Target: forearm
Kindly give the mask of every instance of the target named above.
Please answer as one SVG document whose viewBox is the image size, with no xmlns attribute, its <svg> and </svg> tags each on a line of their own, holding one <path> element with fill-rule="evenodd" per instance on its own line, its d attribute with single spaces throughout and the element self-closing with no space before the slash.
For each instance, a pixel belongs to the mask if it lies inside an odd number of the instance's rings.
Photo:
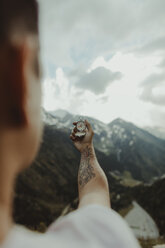
<svg viewBox="0 0 165 248">
<path fill-rule="evenodd" d="M 92 145 L 88 145 L 86 148 L 81 151 L 81 157 L 79 170 L 78 177 L 79 199 L 79 207 L 92 203 L 100 204 L 101 205 L 110 206 L 110 200 L 108 183 L 105 174 L 99 164 L 96 157 L 94 149 Z"/>
</svg>

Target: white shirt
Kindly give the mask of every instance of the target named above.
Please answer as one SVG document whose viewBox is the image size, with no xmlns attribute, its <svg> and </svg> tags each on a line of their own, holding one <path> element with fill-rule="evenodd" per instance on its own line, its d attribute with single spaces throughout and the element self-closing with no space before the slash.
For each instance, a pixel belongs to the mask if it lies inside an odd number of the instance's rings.
<svg viewBox="0 0 165 248">
<path fill-rule="evenodd" d="M 30 231 L 24 227 L 16 225 L 13 227 L 4 243 L 0 247 L 3 248 L 108 248 L 139 248 L 138 242 L 133 235 L 126 222 L 113 210 L 103 206 L 95 204 L 91 204 L 74 211 L 65 216 L 60 218 L 50 226 L 45 234 L 42 234 L 35 232 Z"/>
</svg>

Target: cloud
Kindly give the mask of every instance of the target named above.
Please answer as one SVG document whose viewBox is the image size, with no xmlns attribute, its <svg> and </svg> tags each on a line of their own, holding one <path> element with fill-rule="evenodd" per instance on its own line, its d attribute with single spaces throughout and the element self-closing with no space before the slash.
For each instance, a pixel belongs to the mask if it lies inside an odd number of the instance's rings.
<svg viewBox="0 0 165 248">
<path fill-rule="evenodd" d="M 164 129 L 165 123 L 165 111 L 159 109 L 159 108 L 155 108 L 151 110 L 150 113 L 150 117 L 152 122 L 154 126 L 163 127 Z"/>
<path fill-rule="evenodd" d="M 163 73 L 159 73 L 161 74 L 154 74 L 150 76 L 141 84 L 142 90 L 141 89 L 140 99 L 146 102 L 150 102 L 154 104 L 159 105 L 165 106 L 165 92 L 164 94 L 165 86 L 165 74 Z"/>
<path fill-rule="evenodd" d="M 47 109 L 64 108 L 68 110 L 98 118 L 107 122 L 118 116 L 125 119 L 139 123 L 152 123 L 149 117 L 150 109 L 155 108 L 159 108 L 163 109 L 164 103 L 164 90 L 163 70 L 165 67 L 165 38 L 164 34 L 165 20 L 164 10 L 165 4 L 165 0 L 120 0 L 116 1 L 112 0 L 71 0 L 67 1 L 55 0 L 39 0 L 40 4 L 40 24 L 41 54 L 44 72 L 45 86 L 45 103 Z M 117 83 L 112 83 L 120 76 L 113 73 L 118 71 L 122 73 L 122 79 Z M 101 62 L 90 65 L 99 57 L 104 58 Z M 137 92 L 141 82 L 145 83 L 140 86 L 141 93 L 139 98 Z M 105 68 L 102 71 L 96 70 L 96 66 Z M 61 68 L 62 74 L 57 68 Z M 102 79 L 103 80 L 99 80 L 99 74 Z M 90 81 L 91 78 L 96 81 Z"/>
<path fill-rule="evenodd" d="M 165 67 L 165 59 L 162 59 L 162 60 L 159 65 L 159 67 L 164 69 Z"/>
<path fill-rule="evenodd" d="M 159 73 L 150 75 L 147 79 L 142 82 L 141 86 L 151 87 L 149 88 L 151 88 L 155 86 L 159 83 L 160 83 L 165 80 L 165 76 L 164 73 L 160 73 L 158 74 Z"/>
<path fill-rule="evenodd" d="M 91 0 L 87 1 L 81 0 L 71 0 L 67 1 L 51 0 L 39 0 L 40 4 L 40 24 L 41 47 L 44 49 L 42 53 L 43 60 L 61 67 L 73 68 L 76 65 L 84 63 L 86 64 L 95 58 L 100 55 L 105 56 L 110 56 L 118 50 L 124 51 L 151 43 L 150 48 L 157 45 L 151 42 L 154 38 L 158 46 L 163 46 L 163 38 L 158 43 L 157 39 L 159 39 L 164 32 L 165 20 L 164 12 L 165 6 L 165 0 L 148 0 L 144 1 L 130 0 L 120 1 L 108 0 Z"/>
<path fill-rule="evenodd" d="M 109 96 L 105 95 L 106 96 L 100 96 L 102 97 L 98 98 L 98 102 L 99 100 L 101 104 L 102 102 L 103 104 L 108 102 Z"/>
<path fill-rule="evenodd" d="M 88 73 L 86 73 L 80 77 L 80 78 L 75 84 L 75 86 L 81 88 L 85 90 L 88 90 L 92 92 L 97 95 L 98 95 L 105 92 L 106 88 L 108 87 L 110 83 L 114 82 L 116 80 L 121 78 L 121 73 L 119 72 L 112 72 L 109 70 L 103 67 L 97 67 L 97 68 Z"/>
<path fill-rule="evenodd" d="M 137 48 L 136 52 L 141 53 L 147 53 L 160 52 L 164 51 L 165 53 L 165 36 L 161 36 L 161 37 L 155 39 L 149 42 L 138 49 Z"/>
</svg>

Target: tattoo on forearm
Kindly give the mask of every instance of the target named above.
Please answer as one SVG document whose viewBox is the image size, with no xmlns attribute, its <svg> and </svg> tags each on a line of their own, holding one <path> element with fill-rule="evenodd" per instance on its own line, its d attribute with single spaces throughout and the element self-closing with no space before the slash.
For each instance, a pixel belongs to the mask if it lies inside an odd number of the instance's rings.
<svg viewBox="0 0 165 248">
<path fill-rule="evenodd" d="M 89 147 L 88 147 L 83 151 L 82 155 L 79 169 L 79 185 L 81 190 L 90 180 L 96 176 L 94 170 L 94 168 L 92 167 L 90 159 L 94 156 L 92 152 L 92 149 Z"/>
</svg>

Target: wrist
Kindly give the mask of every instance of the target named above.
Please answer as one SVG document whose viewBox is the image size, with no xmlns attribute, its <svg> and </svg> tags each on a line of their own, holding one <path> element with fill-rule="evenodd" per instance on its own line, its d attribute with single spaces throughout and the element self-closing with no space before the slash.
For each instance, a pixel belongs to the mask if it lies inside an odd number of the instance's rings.
<svg viewBox="0 0 165 248">
<path fill-rule="evenodd" d="M 81 155 L 85 154 L 87 151 L 91 151 L 90 152 L 91 155 L 95 155 L 95 151 L 94 148 L 93 143 L 87 143 L 89 144 L 85 144 L 80 150 Z"/>
</svg>

